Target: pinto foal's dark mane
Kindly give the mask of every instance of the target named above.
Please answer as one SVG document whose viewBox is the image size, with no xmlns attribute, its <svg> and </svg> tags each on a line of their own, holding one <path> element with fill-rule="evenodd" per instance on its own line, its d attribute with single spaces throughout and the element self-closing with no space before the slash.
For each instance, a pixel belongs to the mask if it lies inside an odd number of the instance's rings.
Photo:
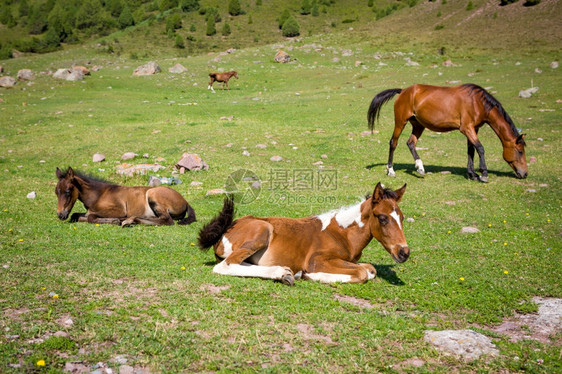
<svg viewBox="0 0 562 374">
<path fill-rule="evenodd" d="M 389 188 L 383 188 L 383 192 L 382 199 L 397 199 L 398 197 L 398 196 L 395 191 Z M 369 193 L 365 195 L 365 198 L 366 200 L 372 197 L 372 195 L 373 194 Z"/>
<path fill-rule="evenodd" d="M 489 112 L 494 108 L 496 108 L 501 116 L 506 120 L 510 127 L 514 136 L 517 137 L 520 135 L 515 125 L 512 120 L 499 101 L 492 95 L 486 90 L 478 85 L 469 83 L 470 84 L 464 84 L 461 86 L 467 88 L 472 95 L 481 94 L 484 101 L 484 106 L 487 112 Z"/>
</svg>

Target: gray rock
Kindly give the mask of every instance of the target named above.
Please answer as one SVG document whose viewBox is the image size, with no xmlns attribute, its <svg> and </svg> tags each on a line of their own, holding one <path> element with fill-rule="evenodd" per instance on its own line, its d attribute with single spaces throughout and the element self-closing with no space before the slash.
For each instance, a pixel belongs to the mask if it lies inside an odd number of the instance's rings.
<svg viewBox="0 0 562 374">
<path fill-rule="evenodd" d="M 555 69 L 556 69 L 560 66 L 559 65 L 558 61 L 554 61 L 550 64 L 550 68 Z"/>
<path fill-rule="evenodd" d="M 101 162 L 105 160 L 105 156 L 103 154 L 97 153 L 93 155 L 93 157 L 92 161 L 95 162 Z"/>
<path fill-rule="evenodd" d="M 30 69 L 22 69 L 18 71 L 17 75 L 17 79 L 21 81 L 27 81 L 35 79 L 35 77 L 33 73 Z"/>
<path fill-rule="evenodd" d="M 187 68 L 186 68 L 182 65 L 178 63 L 179 64 L 174 65 L 174 66 L 169 68 L 168 71 L 171 73 L 183 73 L 187 71 Z"/>
<path fill-rule="evenodd" d="M 17 80 L 12 77 L 8 76 L 3 76 L 5 77 L 0 77 L 0 87 L 10 88 L 14 86 L 16 84 Z"/>
<path fill-rule="evenodd" d="M 34 199 L 36 198 L 36 194 L 33 190 L 32 192 L 28 193 L 26 197 L 29 199 Z"/>
<path fill-rule="evenodd" d="M 250 153 L 246 150 L 245 149 L 242 153 L 242 155 L 246 156 L 250 156 Z"/>
<path fill-rule="evenodd" d="M 276 54 L 274 58 L 274 61 L 280 63 L 286 63 L 290 62 L 290 55 L 287 53 L 281 50 L 279 50 Z"/>
<path fill-rule="evenodd" d="M 411 217 L 410 217 L 406 219 L 406 221 L 412 223 L 410 222 L 415 222 L 415 219 Z"/>
<path fill-rule="evenodd" d="M 271 161 L 278 162 L 282 160 L 283 158 L 280 156 L 272 156 L 270 159 Z"/>
<path fill-rule="evenodd" d="M 143 76 L 156 74 L 161 72 L 161 69 L 158 64 L 152 61 L 144 65 L 142 65 L 136 68 L 133 73 L 133 76 Z"/>
<path fill-rule="evenodd" d="M 71 73 L 69 69 L 59 69 L 53 74 L 53 78 L 66 80 L 67 76 Z"/>
<path fill-rule="evenodd" d="M 519 97 L 524 98 L 530 98 L 532 95 L 533 94 L 539 91 L 539 88 L 537 87 L 533 87 L 523 90 L 522 89 L 519 93 Z"/>
<path fill-rule="evenodd" d="M 477 233 L 481 231 L 477 228 L 475 227 L 464 227 L 461 229 L 461 233 Z"/>
<path fill-rule="evenodd" d="M 84 75 L 82 74 L 81 70 L 71 70 L 65 79 L 68 81 L 80 81 L 84 79 Z"/>
<path fill-rule="evenodd" d="M 119 366 L 119 374 L 134 374 L 134 368 L 128 365 L 123 365 Z"/>
<path fill-rule="evenodd" d="M 223 189 L 219 188 L 215 189 L 212 189 L 208 191 L 207 190 L 206 196 L 212 196 L 216 195 L 227 194 L 227 191 Z"/>
<path fill-rule="evenodd" d="M 472 360 L 477 359 L 483 355 L 497 356 L 500 353 L 489 337 L 471 330 L 452 330 L 436 331 L 426 330 L 424 336 L 424 340 L 430 343 L 437 349 L 446 353 L 460 356 L 467 360 Z"/>
<path fill-rule="evenodd" d="M 133 152 L 127 152 L 123 154 L 121 158 L 123 160 L 128 160 L 133 159 L 139 155 Z"/>
<path fill-rule="evenodd" d="M 353 52 L 349 49 L 346 49 L 342 50 L 342 51 L 341 55 L 345 57 L 352 56 L 353 54 Z"/>
<path fill-rule="evenodd" d="M 200 170 L 208 170 L 209 168 L 208 164 L 203 161 L 200 156 L 196 154 L 184 153 L 181 159 L 176 163 L 175 167 L 178 169 L 184 168 L 191 171 Z"/>
</svg>

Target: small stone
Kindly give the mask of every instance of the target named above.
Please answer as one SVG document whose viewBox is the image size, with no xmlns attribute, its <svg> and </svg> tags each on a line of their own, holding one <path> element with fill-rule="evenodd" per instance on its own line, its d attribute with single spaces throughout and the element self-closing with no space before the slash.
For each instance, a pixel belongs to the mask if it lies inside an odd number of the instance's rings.
<svg viewBox="0 0 562 374">
<path fill-rule="evenodd" d="M 225 145 L 225 147 L 230 148 L 235 144 L 233 143 L 229 143 Z"/>
<path fill-rule="evenodd" d="M 534 156 L 533 156 L 529 158 L 529 162 L 531 163 L 535 163 L 537 162 L 537 158 Z"/>
<path fill-rule="evenodd" d="M 412 223 L 410 222 L 415 222 L 415 219 L 411 217 L 410 217 L 406 219 L 406 221 Z"/>
<path fill-rule="evenodd" d="M 3 76 L 5 77 L 0 77 L 0 87 L 2 87 L 9 88 L 14 87 L 17 82 L 18 81 L 14 78 L 9 76 Z"/>
<path fill-rule="evenodd" d="M 123 365 L 119 366 L 119 374 L 134 374 L 134 368 L 128 365 Z"/>
<path fill-rule="evenodd" d="M 168 69 L 170 73 L 183 73 L 187 71 L 187 68 L 186 68 L 182 65 L 178 63 L 172 67 L 171 67 Z"/>
<path fill-rule="evenodd" d="M 535 189 L 526 189 L 526 192 L 535 193 L 538 191 Z"/>
<path fill-rule="evenodd" d="M 453 66 L 453 62 L 451 60 L 447 60 L 442 62 L 442 66 L 446 67 L 450 67 Z"/>
<path fill-rule="evenodd" d="M 544 141 L 544 139 L 540 137 L 536 139 L 538 140 L 536 141 L 540 141 L 540 142 Z"/>
<path fill-rule="evenodd" d="M 36 194 L 33 190 L 32 192 L 28 193 L 26 197 L 29 199 L 34 199 L 36 198 Z"/>
<path fill-rule="evenodd" d="M 361 134 L 361 136 L 371 136 L 372 134 L 372 132 L 370 131 L 362 131 Z"/>
<path fill-rule="evenodd" d="M 101 162 L 105 160 L 105 156 L 103 154 L 97 153 L 93 155 L 93 162 Z"/>
<path fill-rule="evenodd" d="M 250 153 L 246 150 L 245 149 L 242 153 L 242 155 L 246 156 L 250 156 Z"/>
<path fill-rule="evenodd" d="M 446 170 L 439 172 L 442 174 L 451 174 L 451 172 Z"/>
<path fill-rule="evenodd" d="M 362 65 L 362 62 L 358 60 L 356 61 L 355 62 L 355 67 L 358 67 Z"/>
<path fill-rule="evenodd" d="M 558 61 L 554 61 L 550 64 L 550 68 L 555 69 L 556 69 L 560 66 L 559 65 Z"/>
<path fill-rule="evenodd" d="M 313 165 L 318 165 L 316 166 L 320 165 L 323 165 L 323 161 L 316 161 L 318 162 L 314 162 Z"/>
<path fill-rule="evenodd" d="M 212 196 L 216 195 L 227 194 L 227 191 L 221 188 L 216 188 L 218 189 L 212 189 L 208 191 L 207 190 L 206 196 Z"/>
<path fill-rule="evenodd" d="M 463 357 L 468 360 L 478 359 L 482 355 L 486 355 L 497 356 L 499 352 L 496 347 L 489 338 L 484 335 L 471 330 L 454 330 L 436 331 L 426 330 L 424 336 L 424 340 L 432 345 L 437 349 L 445 352 Z"/>
<path fill-rule="evenodd" d="M 323 159 L 327 159 L 329 157 L 325 154 L 322 154 L 320 157 Z"/>
<path fill-rule="evenodd" d="M 145 158 L 149 158 L 149 154 L 148 153 L 144 153 L 142 157 Z"/>
<path fill-rule="evenodd" d="M 56 337 L 64 337 L 68 338 L 69 336 L 69 334 L 63 331 L 58 331 L 53 334 Z"/>
<path fill-rule="evenodd" d="M 127 152 L 123 154 L 121 158 L 123 160 L 128 160 L 133 159 L 139 155 L 133 152 Z"/>
<path fill-rule="evenodd" d="M 274 58 L 274 61 L 280 63 L 286 63 L 290 62 L 290 55 L 287 53 L 281 50 L 279 50 L 276 54 Z"/>
<path fill-rule="evenodd" d="M 263 149 L 267 148 L 267 145 L 263 144 L 258 144 L 257 143 L 256 148 Z"/>
<path fill-rule="evenodd" d="M 162 183 L 161 179 L 155 176 L 149 176 L 148 186 L 152 187 L 156 187 L 161 185 Z"/>
<path fill-rule="evenodd" d="M 535 73 L 540 74 L 542 73 L 542 70 L 540 68 L 536 68 L 534 71 Z"/>
<path fill-rule="evenodd" d="M 156 62 L 151 61 L 144 65 L 137 67 L 133 73 L 134 76 L 138 76 L 151 75 L 162 72 L 161 71 L 161 69 Z"/>
<path fill-rule="evenodd" d="M 199 186 L 200 186 L 204 183 L 197 181 L 192 181 L 190 184 L 190 186 L 196 187 Z"/>
<path fill-rule="evenodd" d="M 461 229 L 461 233 L 477 233 L 481 231 L 477 228 L 475 227 L 464 227 Z"/>
<path fill-rule="evenodd" d="M 17 75 L 17 79 L 21 81 L 29 81 L 35 79 L 35 75 L 33 73 L 30 69 L 22 69 L 18 71 Z"/>
<path fill-rule="evenodd" d="M 278 162 L 282 160 L 283 158 L 280 156 L 272 156 L 270 159 L 271 161 Z"/>
</svg>

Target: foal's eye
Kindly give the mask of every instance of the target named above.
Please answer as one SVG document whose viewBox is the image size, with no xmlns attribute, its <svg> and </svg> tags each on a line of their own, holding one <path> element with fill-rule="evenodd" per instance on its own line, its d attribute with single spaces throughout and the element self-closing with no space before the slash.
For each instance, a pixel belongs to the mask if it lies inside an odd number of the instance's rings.
<svg viewBox="0 0 562 374">
<path fill-rule="evenodd" d="M 68 196 L 72 195 L 71 194 L 71 190 L 69 189 L 65 191 L 65 195 Z"/>
<path fill-rule="evenodd" d="M 381 214 L 382 215 L 378 215 L 378 217 L 377 217 L 380 223 L 380 224 L 385 225 L 388 223 L 388 216 Z"/>
</svg>

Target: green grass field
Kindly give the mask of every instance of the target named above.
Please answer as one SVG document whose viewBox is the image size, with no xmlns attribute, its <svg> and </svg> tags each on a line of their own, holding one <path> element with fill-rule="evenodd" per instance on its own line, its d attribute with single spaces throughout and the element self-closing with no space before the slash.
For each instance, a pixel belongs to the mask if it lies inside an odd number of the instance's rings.
<svg viewBox="0 0 562 374">
<path fill-rule="evenodd" d="M 492 329 L 513 314 L 536 312 L 533 296 L 562 297 L 561 276 L 560 213 L 562 168 L 560 164 L 562 79 L 549 63 L 560 60 L 558 28 L 541 42 L 515 48 L 522 40 L 512 37 L 502 48 L 451 29 L 448 45 L 427 26 L 410 40 L 405 34 L 388 35 L 382 40 L 373 37 L 427 9 L 421 4 L 411 10 L 403 9 L 381 22 L 358 24 L 355 32 L 342 30 L 260 46 L 242 48 L 213 62 L 218 53 L 182 57 L 172 50 L 146 51 L 146 57 L 131 60 L 130 53 L 143 56 L 126 36 L 116 36 L 124 48 L 120 56 L 109 55 L 94 43 L 51 54 L 2 61 L 6 74 L 13 76 L 22 68 L 34 69 L 36 80 L 0 90 L 0 323 L 0 372 L 62 372 L 68 362 L 90 368 L 102 361 L 116 372 L 125 357 L 128 365 L 157 372 L 560 372 L 560 332 L 546 344 L 529 339 L 516 342 Z M 380 181 L 393 189 L 408 184 L 401 208 L 406 217 L 405 234 L 412 252 L 409 261 L 399 265 L 374 241 L 364 251 L 362 261 L 374 264 L 379 275 L 364 285 L 329 285 L 297 280 L 295 287 L 258 279 L 226 277 L 213 274 L 214 254 L 196 248 L 197 231 L 222 208 L 222 196 L 205 196 L 208 189 L 223 188 L 228 176 L 240 169 L 249 169 L 262 179 L 258 200 L 237 206 L 237 215 L 303 217 L 357 202 Z M 466 140 L 462 134 L 425 132 L 418 145 L 428 176 L 418 177 L 406 142 L 409 130 L 403 134 L 395 154 L 395 179 L 384 174 L 393 124 L 392 103 L 386 105 L 372 135 L 367 135 L 366 113 L 372 97 L 381 90 L 419 83 L 450 85 L 454 82 L 479 84 L 495 94 L 526 138 L 530 177 L 519 181 L 503 160 L 501 142 L 487 125 L 480 132 L 490 176 L 488 185 L 466 179 Z M 176 187 L 196 210 L 198 222 L 188 226 L 126 228 L 59 221 L 56 216 L 55 169 L 71 167 L 123 185 L 146 185 L 148 176 L 121 177 L 114 170 L 124 152 L 149 153 L 149 159 L 137 158 L 132 163 L 152 162 L 163 157 L 166 177 L 184 152 L 198 153 L 211 169 L 177 176 L 184 182 Z M 470 362 L 440 353 L 423 340 L 424 330 L 473 329 L 492 338 L 501 354 Z M 60 81 L 39 72 L 88 63 L 102 68 L 81 82 Z M 207 91 L 208 73 L 218 68 L 238 71 L 240 79 L 230 80 L 230 91 Z M 133 69 L 150 59 L 156 61 L 164 72 L 150 77 L 132 77 Z M 275 64 L 272 58 L 280 47 L 297 60 L 289 64 Z M 464 10 L 465 4 L 449 1 L 441 18 Z M 518 91 L 535 85 L 540 91 L 528 99 L 518 98 Z M 303 186 L 293 179 L 301 171 L 314 181 Z M 186 74 L 167 73 L 178 62 L 189 68 Z M 422 368 L 399 364 L 414 357 L 424 361 Z M 544 1 L 542 12 L 559 9 L 558 1 Z M 459 231 L 466 226 L 477 227 L 481 232 L 466 235 Z M 93 153 L 105 153 L 106 162 L 92 163 Z M 319 177 L 330 174 L 336 183 L 322 185 Z M 420 66 L 405 66 L 407 57 Z M 282 156 L 281 162 L 269 161 L 272 156 Z M 342 50 L 352 50 L 352 56 L 342 56 Z M 449 58 L 456 66 L 441 66 Z M 80 202 L 73 211 L 85 211 Z M 445 56 L 436 50 L 445 45 Z M 34 190 L 36 199 L 25 197 Z"/>
</svg>

